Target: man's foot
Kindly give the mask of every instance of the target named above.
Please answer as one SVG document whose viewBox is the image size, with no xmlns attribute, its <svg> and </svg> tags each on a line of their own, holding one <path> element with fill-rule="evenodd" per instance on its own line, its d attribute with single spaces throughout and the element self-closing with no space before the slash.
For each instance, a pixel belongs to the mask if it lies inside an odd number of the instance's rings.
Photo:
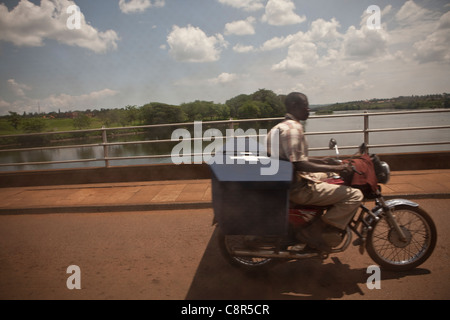
<svg viewBox="0 0 450 320">
<path fill-rule="evenodd" d="M 322 234 L 322 238 L 326 244 L 332 247 L 335 247 L 342 243 L 343 238 L 343 235 L 342 230 L 340 230 L 332 226 L 328 225 L 325 228 L 324 232 Z"/>
<path fill-rule="evenodd" d="M 311 247 L 327 253 L 331 252 L 332 248 L 340 243 L 339 239 L 342 240 L 340 233 L 338 229 L 330 230 L 329 226 L 327 225 L 319 219 L 314 222 L 309 226 L 298 231 L 297 236 L 301 241 L 305 242 Z"/>
</svg>

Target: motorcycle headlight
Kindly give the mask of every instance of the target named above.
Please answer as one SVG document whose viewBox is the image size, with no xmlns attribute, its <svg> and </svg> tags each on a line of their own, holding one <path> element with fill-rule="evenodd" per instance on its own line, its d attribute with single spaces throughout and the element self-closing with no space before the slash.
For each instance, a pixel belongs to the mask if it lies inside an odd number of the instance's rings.
<svg viewBox="0 0 450 320">
<path fill-rule="evenodd" d="M 389 182 L 390 176 L 390 169 L 389 165 L 385 162 L 381 161 L 380 164 L 379 171 L 378 169 L 376 173 L 378 182 L 382 184 L 386 184 Z"/>
</svg>

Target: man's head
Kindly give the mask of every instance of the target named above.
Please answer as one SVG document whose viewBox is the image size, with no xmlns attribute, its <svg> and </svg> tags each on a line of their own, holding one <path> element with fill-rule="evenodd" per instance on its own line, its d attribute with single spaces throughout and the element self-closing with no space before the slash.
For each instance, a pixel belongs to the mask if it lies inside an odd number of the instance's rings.
<svg viewBox="0 0 450 320">
<path fill-rule="evenodd" d="M 309 110 L 310 112 L 308 98 L 304 94 L 297 92 L 293 92 L 288 95 L 287 96 L 285 100 L 286 111 L 291 114 L 297 119 L 300 120 L 304 120 L 308 119 L 309 115 Z"/>
</svg>

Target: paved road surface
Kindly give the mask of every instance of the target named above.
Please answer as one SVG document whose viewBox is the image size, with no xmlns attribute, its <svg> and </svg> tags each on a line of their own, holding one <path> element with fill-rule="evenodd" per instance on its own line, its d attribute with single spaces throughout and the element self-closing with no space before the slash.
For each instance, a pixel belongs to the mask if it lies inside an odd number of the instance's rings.
<svg viewBox="0 0 450 320">
<path fill-rule="evenodd" d="M 84 214 L 12 215 L 0 216 L 0 299 L 156 299 L 160 300 L 189 299 L 450 299 L 450 239 L 449 235 L 450 225 L 450 200 L 424 200 L 416 200 L 431 214 L 437 225 L 439 237 L 435 252 L 429 260 L 414 271 L 406 273 L 394 273 L 382 271 L 381 290 L 369 290 L 366 285 L 368 266 L 373 264 L 367 254 L 361 256 L 356 248 L 350 247 L 346 252 L 332 256 L 322 262 L 316 260 L 287 263 L 276 267 L 264 278 L 247 276 L 227 264 L 220 255 L 216 242 L 216 234 L 211 224 L 213 210 L 166 211 Z M 81 276 L 81 290 L 67 290 L 66 282 L 70 275 L 65 272 L 70 265 L 79 265 Z"/>
</svg>

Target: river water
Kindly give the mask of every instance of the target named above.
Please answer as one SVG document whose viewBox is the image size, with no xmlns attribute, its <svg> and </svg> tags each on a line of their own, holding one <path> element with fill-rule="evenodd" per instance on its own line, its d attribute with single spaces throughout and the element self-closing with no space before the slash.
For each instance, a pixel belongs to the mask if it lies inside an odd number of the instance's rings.
<svg viewBox="0 0 450 320">
<path fill-rule="evenodd" d="M 35 170 L 71 168 L 81 168 L 105 166 L 104 155 L 104 150 L 102 146 L 88 147 L 62 149 L 26 151 L 0 152 L 0 164 L 35 162 L 62 161 L 80 159 L 100 159 L 92 162 L 14 166 L 0 166 L 0 171 Z M 331 134 L 316 135 L 310 133 L 329 131 L 363 130 L 364 126 L 363 116 L 353 117 L 341 117 L 331 118 L 318 116 L 311 118 L 304 123 L 310 148 L 327 148 L 330 138 L 335 138 L 340 146 L 356 146 L 352 149 L 341 149 L 340 154 L 352 154 L 357 151 L 356 147 L 364 141 L 363 134 Z M 422 127 L 429 126 L 441 126 L 450 125 L 450 112 L 435 112 L 437 113 L 394 114 L 370 116 L 369 129 Z M 402 143 L 438 142 L 449 141 L 450 129 L 436 129 L 434 130 L 417 130 L 370 133 L 369 140 L 370 145 Z M 166 143 L 143 143 L 108 147 L 108 157 L 121 157 L 159 155 L 170 155 L 174 147 L 180 144 L 180 140 Z M 440 145 L 370 148 L 370 153 L 393 153 L 435 151 L 450 151 L 450 144 L 442 144 Z M 172 163 L 172 159 L 169 157 L 126 160 L 112 160 L 108 162 L 111 166 L 134 165 L 154 163 Z M 108 142 L 129 141 L 143 141 L 152 140 L 156 137 L 154 132 L 150 135 L 146 133 L 123 137 L 117 136 L 108 138 Z M 243 130 L 254 129 L 257 133 L 261 130 L 268 130 L 278 122 L 261 122 L 259 123 L 245 123 L 240 126 Z M 158 139 L 171 139 L 172 132 L 180 127 L 160 129 L 160 134 L 156 135 Z M 315 151 L 311 150 L 310 156 L 333 156 L 335 151 L 327 150 Z M 70 142 L 79 145 L 101 143 L 101 137 L 87 140 Z M 217 126 L 225 138 L 227 126 Z M 192 139 L 194 137 L 193 128 L 185 127 L 190 131 Z M 212 142 L 204 141 L 203 148 L 207 147 Z M 212 127 L 204 125 L 203 132 Z M 195 146 L 192 142 L 192 152 Z M 354 110 L 348 113 L 355 114 Z"/>
</svg>

